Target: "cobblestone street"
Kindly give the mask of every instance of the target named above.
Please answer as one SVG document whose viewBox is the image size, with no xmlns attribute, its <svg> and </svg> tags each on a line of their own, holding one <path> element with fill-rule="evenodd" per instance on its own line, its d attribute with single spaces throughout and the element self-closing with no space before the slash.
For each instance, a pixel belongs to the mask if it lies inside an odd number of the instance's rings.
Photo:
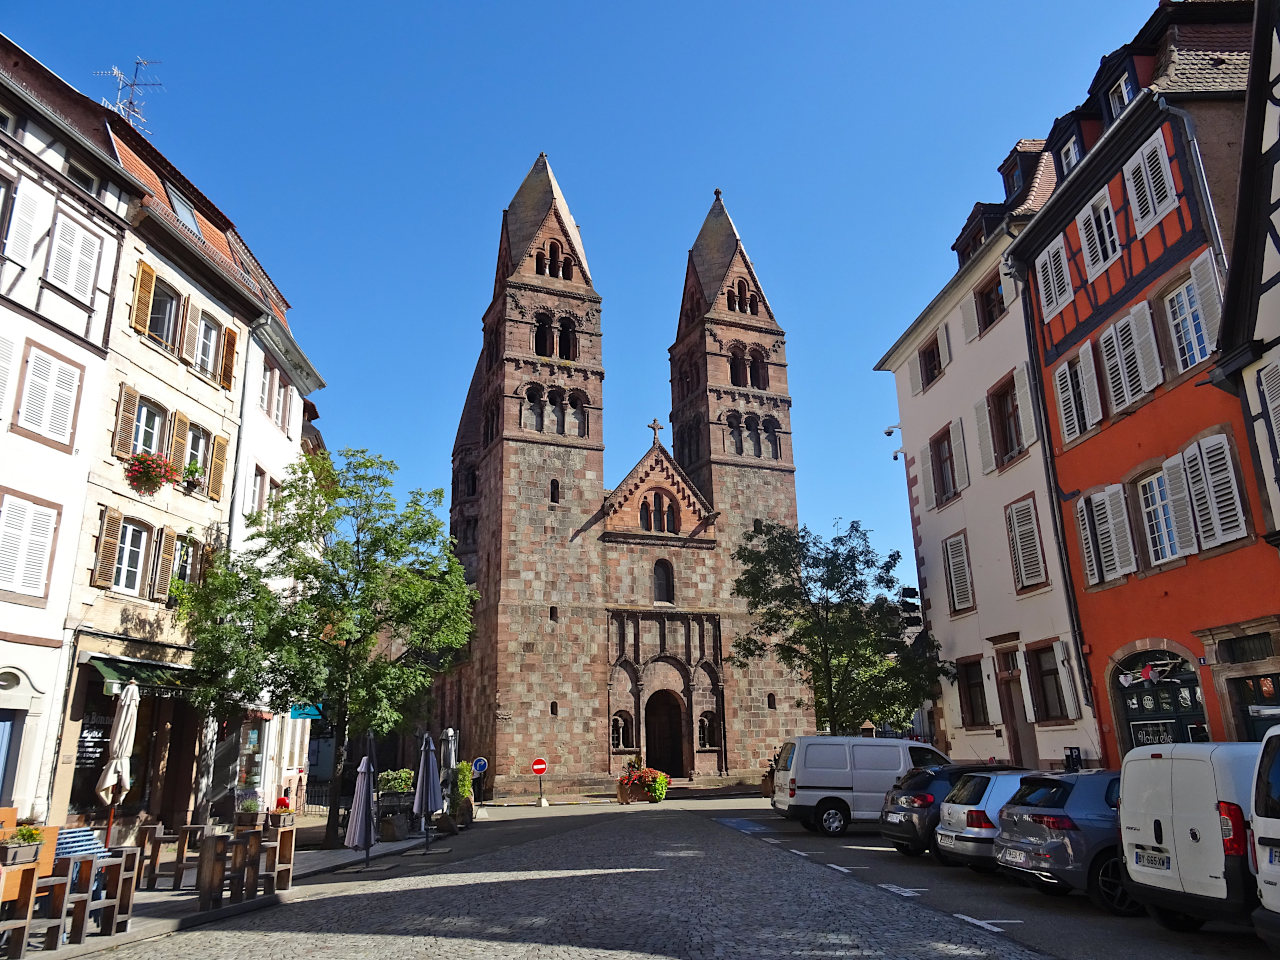
<svg viewBox="0 0 1280 960">
<path fill-rule="evenodd" d="M 363 958 L 486 958 L 574 960 L 581 958 L 775 958 L 779 957 L 1016 958 L 1041 956 L 1007 940 L 888 894 L 822 866 L 752 840 L 693 814 L 666 806 L 584 817 L 581 827 L 454 864 L 423 867 L 411 874 L 338 876 L 304 889 L 291 903 L 111 952 L 111 960 L 146 960 L 179 957 L 249 960 L 303 957 Z"/>
</svg>

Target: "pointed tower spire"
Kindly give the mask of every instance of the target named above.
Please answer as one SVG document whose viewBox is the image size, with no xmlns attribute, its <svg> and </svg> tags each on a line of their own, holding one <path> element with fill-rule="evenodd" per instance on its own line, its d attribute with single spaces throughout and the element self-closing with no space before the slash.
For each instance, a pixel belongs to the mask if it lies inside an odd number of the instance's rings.
<svg viewBox="0 0 1280 960">
<path fill-rule="evenodd" d="M 580 232 L 545 154 L 540 153 L 504 213 L 502 248 L 499 258 L 499 271 L 504 279 L 517 271 L 534 252 L 534 248 L 549 219 L 555 222 L 550 231 L 562 237 L 567 248 L 563 251 L 576 265 L 571 274 L 581 271 L 580 281 L 590 285 L 591 281 Z"/>
</svg>

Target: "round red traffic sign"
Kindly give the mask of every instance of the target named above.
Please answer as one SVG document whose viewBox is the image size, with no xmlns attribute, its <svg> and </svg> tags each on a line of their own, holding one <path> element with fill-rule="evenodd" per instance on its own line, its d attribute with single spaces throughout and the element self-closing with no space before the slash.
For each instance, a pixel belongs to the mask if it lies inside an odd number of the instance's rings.
<svg viewBox="0 0 1280 960">
<path fill-rule="evenodd" d="M 532 762 L 531 769 L 533 774 L 541 776 L 547 772 L 547 763 L 545 759 L 541 758 L 537 758 Z"/>
</svg>

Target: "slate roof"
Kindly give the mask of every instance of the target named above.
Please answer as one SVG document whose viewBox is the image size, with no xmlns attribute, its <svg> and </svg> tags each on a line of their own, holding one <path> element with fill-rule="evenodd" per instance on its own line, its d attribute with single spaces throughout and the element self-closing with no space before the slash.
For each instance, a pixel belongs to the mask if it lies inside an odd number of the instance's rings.
<svg viewBox="0 0 1280 960">
<path fill-rule="evenodd" d="M 579 231 L 544 152 L 540 153 L 506 210 L 507 242 L 513 268 L 524 261 L 538 232 L 549 213 L 554 209 L 562 222 L 582 272 L 589 281 L 591 276 Z"/>
<path fill-rule="evenodd" d="M 1160 93 L 1243 92 L 1247 86 L 1251 41 L 1251 26 L 1246 23 L 1221 24 L 1176 24 L 1171 26 L 1152 87 Z"/>
</svg>

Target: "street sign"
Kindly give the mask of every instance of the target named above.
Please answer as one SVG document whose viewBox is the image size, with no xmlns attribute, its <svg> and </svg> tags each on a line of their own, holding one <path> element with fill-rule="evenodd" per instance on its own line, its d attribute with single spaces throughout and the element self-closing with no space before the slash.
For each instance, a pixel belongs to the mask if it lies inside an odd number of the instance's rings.
<svg viewBox="0 0 1280 960">
<path fill-rule="evenodd" d="M 320 703 L 315 705 L 295 705 L 290 708 L 290 715 L 291 719 L 310 719 L 317 720 L 322 719 Z"/>
<path fill-rule="evenodd" d="M 479 775 L 484 773 L 487 769 L 488 764 L 486 758 L 482 757 L 478 757 L 473 761 L 472 766 L 473 773 Z"/>
<path fill-rule="evenodd" d="M 540 776 L 546 773 L 547 769 L 547 763 L 545 759 L 541 758 L 536 758 L 531 765 L 531 769 L 534 774 Z"/>
</svg>

